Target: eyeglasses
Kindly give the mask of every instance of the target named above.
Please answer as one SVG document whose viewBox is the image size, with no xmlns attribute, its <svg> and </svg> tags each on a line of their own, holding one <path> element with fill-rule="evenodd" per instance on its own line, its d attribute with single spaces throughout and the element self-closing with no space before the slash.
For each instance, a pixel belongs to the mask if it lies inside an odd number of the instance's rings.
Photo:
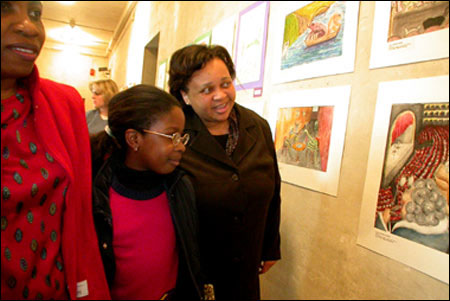
<svg viewBox="0 0 450 301">
<path fill-rule="evenodd" d="M 187 145 L 188 142 L 190 137 L 187 133 L 182 136 L 178 132 L 171 135 L 169 135 L 153 131 L 149 130 L 143 129 L 144 132 L 157 135 L 168 138 L 172 140 L 174 146 L 177 146 L 180 142 L 184 145 Z"/>
</svg>

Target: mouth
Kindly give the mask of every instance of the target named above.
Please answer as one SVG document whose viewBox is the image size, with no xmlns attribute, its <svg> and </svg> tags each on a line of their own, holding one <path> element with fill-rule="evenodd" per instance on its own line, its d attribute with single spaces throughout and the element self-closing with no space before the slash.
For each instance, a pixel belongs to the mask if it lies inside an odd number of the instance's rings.
<svg viewBox="0 0 450 301">
<path fill-rule="evenodd" d="M 39 48 L 33 45 L 23 44 L 14 44 L 16 45 L 12 45 L 8 46 L 8 50 L 9 49 L 16 54 L 26 61 L 35 61 L 38 55 L 38 50 Z"/>
<path fill-rule="evenodd" d="M 213 110 L 219 114 L 222 114 L 227 112 L 228 108 L 228 102 L 225 103 L 214 107 L 213 106 Z"/>
<path fill-rule="evenodd" d="M 177 166 L 180 164 L 181 158 L 174 158 L 172 159 L 167 160 L 172 164 L 172 165 Z"/>
</svg>

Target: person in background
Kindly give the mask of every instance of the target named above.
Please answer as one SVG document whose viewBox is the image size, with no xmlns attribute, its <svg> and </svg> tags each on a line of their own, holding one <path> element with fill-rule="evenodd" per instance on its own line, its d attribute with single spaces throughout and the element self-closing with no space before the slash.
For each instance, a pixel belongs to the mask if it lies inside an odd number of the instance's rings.
<svg viewBox="0 0 450 301">
<path fill-rule="evenodd" d="M 42 48 L 45 38 L 45 31 L 41 20 L 42 4 L 38 1 L 1 1 L 1 191 L 1 299 L 98 299 L 102 300 L 110 298 L 107 282 L 103 269 L 92 215 L 91 182 L 89 147 L 89 137 L 82 100 L 78 92 L 72 87 L 41 78 L 35 65 L 35 61 Z"/>
<path fill-rule="evenodd" d="M 95 174 L 93 191 L 94 217 L 105 270 L 113 299 L 121 300 L 156 299 L 209 300 L 213 299 L 212 287 L 208 286 L 200 268 L 197 232 L 198 225 L 194 192 L 191 184 L 183 172 L 177 169 L 189 139 L 189 135 L 183 134 L 185 119 L 181 106 L 173 96 L 155 87 L 146 85 L 139 85 L 116 94 L 109 103 L 109 114 L 108 125 L 104 131 L 91 138 L 94 161 L 105 161 Z"/>
<path fill-rule="evenodd" d="M 256 300 L 260 298 L 259 283 L 259 274 L 264 273 L 280 258 L 280 180 L 273 140 L 268 123 L 254 112 L 235 103 L 235 89 L 233 83 L 235 71 L 232 59 L 224 47 L 216 46 L 190 45 L 176 51 L 171 58 L 169 78 L 170 91 L 183 105 L 186 118 L 186 131 L 191 137 L 191 143 L 183 157 L 180 167 L 188 173 L 194 186 L 198 204 L 200 227 L 200 239 L 201 261 L 212 281 L 217 300 Z"/>
<path fill-rule="evenodd" d="M 92 93 L 92 97 L 93 103 L 95 109 L 91 110 L 86 113 L 86 117 L 89 131 L 90 135 L 93 135 L 103 131 L 108 122 L 108 104 L 110 100 L 113 96 L 119 92 L 118 86 L 113 80 L 109 79 L 95 81 L 89 84 L 89 88 Z"/>
</svg>

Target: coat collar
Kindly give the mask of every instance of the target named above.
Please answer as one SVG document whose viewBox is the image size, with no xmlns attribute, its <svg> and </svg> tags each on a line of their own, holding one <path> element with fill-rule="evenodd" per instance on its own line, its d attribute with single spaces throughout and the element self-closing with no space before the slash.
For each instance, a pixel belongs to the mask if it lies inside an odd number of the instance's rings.
<svg viewBox="0 0 450 301">
<path fill-rule="evenodd" d="M 191 142 L 188 147 L 191 151 L 202 154 L 204 156 L 214 159 L 235 169 L 246 155 L 250 152 L 256 142 L 256 135 L 253 130 L 255 127 L 255 123 L 246 109 L 236 103 L 234 107 L 236 109 L 239 126 L 239 138 L 237 146 L 231 158 L 226 155 L 225 151 L 216 140 L 209 132 L 204 124 L 191 107 L 185 108 L 186 122 L 185 131 L 191 135 Z"/>
</svg>

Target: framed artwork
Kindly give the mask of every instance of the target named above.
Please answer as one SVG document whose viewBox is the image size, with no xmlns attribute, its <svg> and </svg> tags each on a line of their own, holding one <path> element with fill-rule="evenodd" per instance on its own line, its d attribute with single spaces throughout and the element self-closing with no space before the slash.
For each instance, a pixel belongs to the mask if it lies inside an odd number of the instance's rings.
<svg viewBox="0 0 450 301">
<path fill-rule="evenodd" d="M 159 63 L 158 70 L 158 74 L 156 86 L 164 90 L 165 91 L 167 79 L 166 81 L 167 74 L 166 76 L 167 70 L 167 59 Z"/>
<path fill-rule="evenodd" d="M 376 1 L 370 64 L 371 69 L 376 68 L 444 58 L 449 57 L 449 1 Z"/>
<path fill-rule="evenodd" d="M 210 31 L 203 34 L 194 40 L 194 44 L 204 45 L 209 46 L 211 42 L 211 31 Z"/>
<path fill-rule="evenodd" d="M 380 83 L 364 190 L 357 244 L 403 263 L 448 284 L 449 280 L 449 153 L 449 75 L 437 77 Z"/>
<path fill-rule="evenodd" d="M 351 86 L 336 87 L 308 90 L 299 90 L 273 95 L 271 105 L 269 120 L 274 134 L 274 140 L 281 177 L 283 181 L 330 195 L 337 196 L 342 155 L 344 143 Z"/>
<path fill-rule="evenodd" d="M 352 72 L 354 68 L 359 6 L 359 1 L 293 1 L 280 3 L 278 7 L 274 18 L 276 37 L 274 41 L 274 57 L 276 61 L 273 68 L 273 83 L 279 83 L 288 82 L 308 78 Z"/>
<path fill-rule="evenodd" d="M 269 1 L 258 1 L 240 13 L 237 34 L 235 50 L 236 84 L 236 90 L 242 90 L 256 88 L 261 88 L 263 84 L 264 70 L 264 63 L 266 47 L 266 42 L 268 25 L 269 7 Z"/>
<path fill-rule="evenodd" d="M 226 48 L 232 59 L 234 55 L 233 51 L 235 32 L 235 17 L 231 17 L 226 19 L 213 28 L 212 32 L 211 41 L 211 45 L 220 45 Z"/>
</svg>

